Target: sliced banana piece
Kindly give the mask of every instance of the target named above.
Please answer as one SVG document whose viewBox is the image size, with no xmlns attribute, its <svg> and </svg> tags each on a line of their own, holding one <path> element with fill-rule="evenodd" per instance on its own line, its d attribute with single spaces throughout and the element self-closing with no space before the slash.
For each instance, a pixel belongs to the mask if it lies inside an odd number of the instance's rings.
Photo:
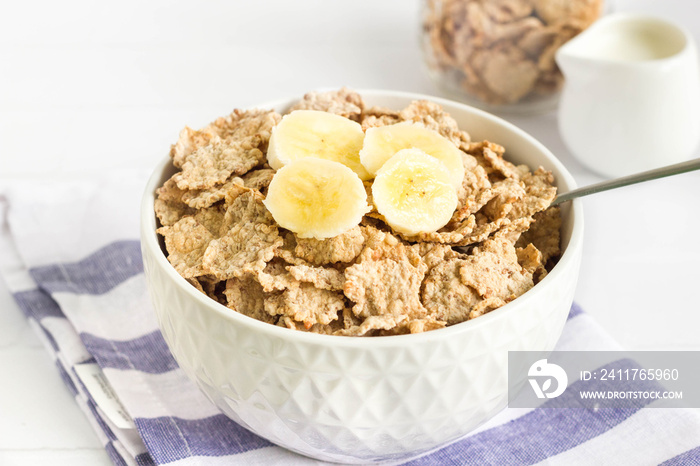
<svg viewBox="0 0 700 466">
<path fill-rule="evenodd" d="M 458 204 L 457 193 L 447 169 L 439 160 L 418 149 L 401 149 L 384 164 L 377 173 L 372 186 L 372 197 L 378 212 L 383 215 L 390 226 L 397 231 L 409 235 L 436 231 L 447 224 Z"/>
<path fill-rule="evenodd" d="M 361 180 L 350 168 L 338 162 L 312 157 L 305 157 L 290 162 L 276 172 L 268 188 L 267 198 L 263 201 L 277 223 L 282 227 L 292 231 L 302 238 L 313 238 L 322 239 L 336 236 L 359 224 L 364 214 L 372 210 L 367 204 L 367 195 Z"/>
<path fill-rule="evenodd" d="M 381 167 L 395 154 L 400 150 L 408 148 L 417 148 L 441 161 L 449 171 L 452 184 L 458 189 L 462 183 L 465 172 L 461 151 L 450 141 L 438 133 L 419 124 L 411 122 L 402 122 L 396 124 L 378 127 L 368 128 L 366 132 L 363 147 L 360 153 L 360 161 L 370 174 L 376 174 Z"/>
<path fill-rule="evenodd" d="M 296 110 L 284 116 L 272 131 L 267 154 L 268 163 L 272 168 L 279 169 L 295 160 L 310 156 L 339 162 L 353 170 L 363 180 L 369 180 L 371 176 L 360 162 L 359 153 L 363 145 L 364 133 L 360 124 L 347 118 L 334 114 L 322 111 L 306 110 Z"/>
</svg>

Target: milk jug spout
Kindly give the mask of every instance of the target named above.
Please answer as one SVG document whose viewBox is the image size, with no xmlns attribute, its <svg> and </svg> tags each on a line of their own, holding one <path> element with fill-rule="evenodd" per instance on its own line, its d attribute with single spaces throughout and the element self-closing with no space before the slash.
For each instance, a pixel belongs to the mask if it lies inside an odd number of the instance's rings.
<svg viewBox="0 0 700 466">
<path fill-rule="evenodd" d="M 560 47 L 557 52 L 555 58 L 557 64 L 564 75 L 566 79 L 575 79 L 576 76 L 580 76 L 584 73 L 590 73 L 595 70 L 598 60 L 591 51 L 595 38 L 588 35 L 590 28 L 580 34 Z"/>
</svg>

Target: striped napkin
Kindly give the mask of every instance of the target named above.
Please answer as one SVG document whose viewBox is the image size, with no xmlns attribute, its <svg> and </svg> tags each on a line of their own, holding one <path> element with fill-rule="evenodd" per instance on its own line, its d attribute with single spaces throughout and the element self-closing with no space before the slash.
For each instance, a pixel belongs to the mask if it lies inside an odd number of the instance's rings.
<svg viewBox="0 0 700 466">
<path fill-rule="evenodd" d="M 61 182 L 40 185 L 21 183 L 0 190 L 0 211 L 5 219 L 0 244 L 0 271 L 18 304 L 46 346 L 69 390 L 97 433 L 115 465 L 316 464 L 320 462 L 291 453 L 251 433 L 229 420 L 197 390 L 175 363 L 157 327 L 145 283 L 138 239 L 139 203 L 147 173 L 114 173 L 99 181 Z M 700 415 L 692 409 L 645 409 L 642 405 L 633 409 L 546 409 L 549 399 L 542 409 L 506 409 L 463 440 L 407 463 L 416 465 L 447 464 L 608 464 L 700 464 Z M 589 316 L 573 305 L 557 350 L 613 350 L 620 349 Z"/>
</svg>

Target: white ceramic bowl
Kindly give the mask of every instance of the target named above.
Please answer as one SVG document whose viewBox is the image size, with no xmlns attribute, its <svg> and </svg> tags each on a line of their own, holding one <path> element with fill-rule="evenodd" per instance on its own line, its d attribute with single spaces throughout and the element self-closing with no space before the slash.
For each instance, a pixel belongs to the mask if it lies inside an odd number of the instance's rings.
<svg viewBox="0 0 700 466">
<path fill-rule="evenodd" d="M 145 272 L 157 317 L 165 339 L 181 368 L 227 416 L 259 435 L 283 447 L 322 460 L 351 463 L 407 459 L 459 439 L 507 406 L 507 368 L 508 350 L 550 351 L 559 337 L 571 305 L 578 276 L 582 247 L 583 221 L 580 200 L 563 206 L 562 257 L 556 266 L 540 283 L 517 299 L 496 310 L 468 322 L 420 334 L 367 338 L 310 334 L 270 325 L 234 312 L 197 291 L 171 267 L 160 247 L 153 208 L 155 189 L 175 171 L 167 158 L 157 167 L 148 184 L 142 205 L 142 244 Z M 574 188 L 574 180 L 559 161 L 541 144 L 526 133 L 503 120 L 468 106 L 430 96 L 384 91 L 359 91 L 368 104 L 400 109 L 416 99 L 429 99 L 442 105 L 475 140 L 488 139 L 506 146 L 509 160 L 550 169 L 561 192 Z M 294 99 L 260 106 L 284 111 Z"/>
</svg>

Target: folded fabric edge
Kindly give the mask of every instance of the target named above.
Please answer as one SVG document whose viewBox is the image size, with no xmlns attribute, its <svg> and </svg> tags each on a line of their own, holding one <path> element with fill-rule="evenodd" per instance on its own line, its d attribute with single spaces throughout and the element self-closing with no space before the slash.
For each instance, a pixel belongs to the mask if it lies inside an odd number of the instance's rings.
<svg viewBox="0 0 700 466">
<path fill-rule="evenodd" d="M 154 463 L 146 458 L 141 458 L 141 462 L 137 462 L 135 457 L 129 454 L 127 449 L 109 425 L 107 418 L 102 414 L 89 393 L 72 369 L 67 368 L 69 364 L 62 357 L 60 350 L 60 345 L 53 337 L 50 332 L 32 317 L 28 317 L 28 323 L 40 340 L 51 358 L 52 358 L 62 380 L 88 421 L 111 460 L 116 465 L 132 466 L 133 465 L 146 466 Z"/>
<path fill-rule="evenodd" d="M 11 238 L 5 230 L 0 235 L 0 246 L 3 252 L 0 256 L 0 276 L 4 279 L 10 270 L 14 280 L 4 280 L 16 304 L 27 320 L 28 324 L 38 338 L 53 361 L 64 384 L 85 416 L 113 463 L 120 465 L 154 464 L 150 458 L 141 457 L 139 463 L 135 459 L 110 427 L 104 415 L 100 413 L 94 401 L 73 370 L 73 365 L 94 360 L 85 352 L 75 350 L 76 346 L 82 347 L 79 337 L 74 331 L 72 337 L 65 330 L 70 324 L 56 302 L 44 291 L 38 288 L 23 266 L 14 249 Z M 61 333 L 55 335 L 53 329 L 46 326 L 42 320 L 48 316 L 54 325 L 61 318 L 64 322 Z M 68 349 L 67 354 L 63 349 Z"/>
</svg>

